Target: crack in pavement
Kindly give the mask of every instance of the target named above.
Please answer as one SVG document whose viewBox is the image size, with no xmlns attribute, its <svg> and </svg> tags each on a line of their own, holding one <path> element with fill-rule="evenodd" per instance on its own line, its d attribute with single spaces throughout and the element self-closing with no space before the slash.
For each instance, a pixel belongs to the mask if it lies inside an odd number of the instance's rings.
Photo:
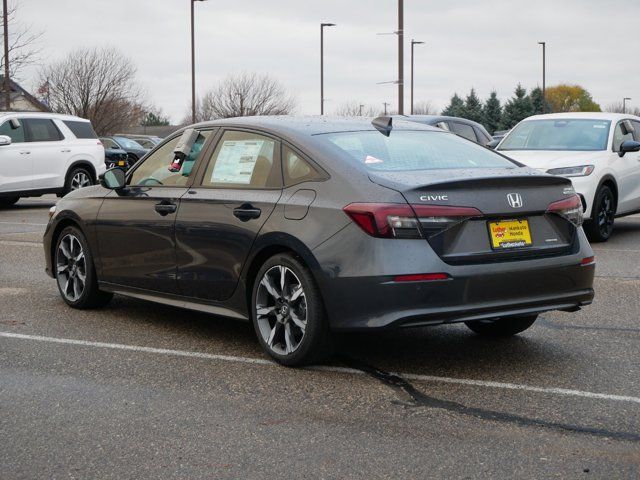
<svg viewBox="0 0 640 480">
<path fill-rule="evenodd" d="M 389 373 L 355 359 L 342 356 L 339 360 L 347 366 L 361 371 L 378 380 L 398 392 L 403 393 L 411 398 L 411 403 L 393 402 L 409 408 L 424 407 L 441 409 L 463 415 L 476 417 L 485 420 L 516 424 L 522 426 L 529 426 L 545 428 L 557 431 L 582 434 L 602 438 L 608 438 L 625 441 L 640 443 L 640 434 L 600 429 L 538 419 L 476 407 L 468 406 L 454 401 L 439 399 L 428 395 L 418 390 L 409 382 L 398 375 Z"/>
</svg>

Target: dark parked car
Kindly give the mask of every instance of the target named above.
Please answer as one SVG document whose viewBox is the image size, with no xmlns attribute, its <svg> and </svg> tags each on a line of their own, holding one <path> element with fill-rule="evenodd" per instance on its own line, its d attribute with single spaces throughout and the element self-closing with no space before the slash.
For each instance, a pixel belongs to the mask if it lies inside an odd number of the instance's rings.
<svg viewBox="0 0 640 480">
<path fill-rule="evenodd" d="M 403 118 L 409 121 L 420 123 L 437 127 L 454 133 L 462 137 L 484 146 L 486 146 L 493 139 L 483 125 L 474 121 L 458 117 L 431 115 L 406 115 L 398 118 Z"/>
<path fill-rule="evenodd" d="M 129 159 L 126 151 L 120 148 L 118 144 L 110 138 L 104 137 L 100 139 L 105 149 L 105 163 L 108 169 L 109 168 L 119 167 L 127 169 L 133 164 Z"/>
<path fill-rule="evenodd" d="M 582 206 L 568 179 L 538 172 L 440 129 L 383 117 L 370 121 L 285 117 L 249 117 L 201 123 L 171 136 L 126 173 L 118 168 L 106 171 L 99 185 L 69 193 L 54 208 L 44 236 L 46 271 L 56 279 L 62 299 L 74 309 L 105 305 L 115 293 L 253 322 L 261 347 L 280 363 L 294 366 L 315 361 L 330 353 L 332 331 L 410 327 L 461 322 L 480 335 L 509 336 L 531 327 L 539 313 L 552 310 L 575 311 L 593 300 L 594 256 L 582 230 Z"/>
<path fill-rule="evenodd" d="M 126 152 L 130 163 L 132 165 L 145 155 L 150 149 L 144 147 L 135 141 L 131 139 L 124 137 L 117 136 L 107 137 L 115 143 L 115 145 Z"/>
</svg>

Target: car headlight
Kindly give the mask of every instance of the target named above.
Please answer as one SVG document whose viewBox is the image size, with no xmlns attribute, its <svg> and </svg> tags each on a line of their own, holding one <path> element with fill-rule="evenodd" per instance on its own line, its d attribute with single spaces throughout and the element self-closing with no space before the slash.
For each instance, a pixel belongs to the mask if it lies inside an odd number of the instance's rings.
<svg viewBox="0 0 640 480">
<path fill-rule="evenodd" d="M 582 166 L 558 168 L 547 170 L 548 175 L 549 174 L 566 177 L 571 177 L 588 176 L 594 171 L 595 167 L 592 165 L 585 165 Z"/>
</svg>

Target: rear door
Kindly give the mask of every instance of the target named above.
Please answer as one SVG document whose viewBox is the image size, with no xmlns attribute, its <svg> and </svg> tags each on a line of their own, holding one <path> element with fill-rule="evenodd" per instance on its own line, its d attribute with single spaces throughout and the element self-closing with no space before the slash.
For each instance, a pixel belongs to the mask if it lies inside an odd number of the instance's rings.
<svg viewBox="0 0 640 480">
<path fill-rule="evenodd" d="M 24 118 L 23 122 L 26 130 L 29 149 L 33 164 L 33 189 L 45 189 L 63 187 L 65 178 L 67 160 L 70 155 L 69 143 L 52 120 L 48 118 Z"/>
<path fill-rule="evenodd" d="M 172 137 L 136 167 L 128 179 L 128 189 L 118 192 L 114 191 L 107 195 L 99 211 L 96 222 L 96 233 L 101 262 L 100 269 L 100 279 L 109 283 L 165 293 L 177 293 L 176 268 L 176 247 L 174 226 L 181 199 L 192 179 L 193 168 L 211 131 L 202 131 L 179 172 L 168 171 L 173 160 L 175 147 L 179 140 L 179 136 Z"/>
<path fill-rule="evenodd" d="M 205 156 L 193 186 L 183 198 L 176 223 L 178 281 L 181 293 L 186 296 L 208 301 L 221 301 L 230 298 L 238 283 L 240 273 L 258 233 L 272 212 L 282 193 L 282 176 L 279 154 L 279 140 L 263 133 L 237 129 L 226 129 L 220 133 L 216 146 Z"/>
<path fill-rule="evenodd" d="M 0 146 L 0 192 L 7 192 L 31 190 L 33 187 L 32 175 L 33 171 L 33 164 L 31 152 L 26 142 L 26 138 L 24 124 L 19 119 L 15 119 L 18 123 L 13 125 L 9 117 L 0 126 L 0 135 L 5 135 L 10 137 L 12 141 L 11 145 Z"/>
</svg>

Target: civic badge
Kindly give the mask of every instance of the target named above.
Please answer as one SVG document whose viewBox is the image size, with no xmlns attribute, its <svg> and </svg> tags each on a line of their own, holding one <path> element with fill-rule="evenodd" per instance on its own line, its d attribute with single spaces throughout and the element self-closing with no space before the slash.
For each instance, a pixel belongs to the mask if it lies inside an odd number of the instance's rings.
<svg viewBox="0 0 640 480">
<path fill-rule="evenodd" d="M 506 195 L 508 200 L 509 205 L 513 208 L 522 208 L 523 206 L 523 201 L 522 196 L 518 193 L 510 193 Z"/>
</svg>

